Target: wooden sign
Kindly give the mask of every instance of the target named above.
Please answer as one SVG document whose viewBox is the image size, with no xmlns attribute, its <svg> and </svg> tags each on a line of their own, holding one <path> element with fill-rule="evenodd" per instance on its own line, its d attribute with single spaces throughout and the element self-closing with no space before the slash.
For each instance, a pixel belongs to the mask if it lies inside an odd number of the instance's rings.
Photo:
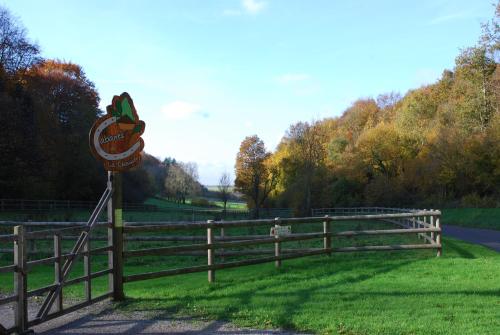
<svg viewBox="0 0 500 335">
<path fill-rule="evenodd" d="M 279 236 L 290 235 L 291 233 L 291 226 L 285 226 L 275 225 L 275 227 L 272 227 L 270 231 L 270 235 L 273 236 Z"/>
<path fill-rule="evenodd" d="M 145 123 L 139 119 L 132 100 L 128 93 L 123 93 L 119 96 L 114 96 L 111 105 L 107 106 L 107 114 L 97 120 L 92 127 L 89 136 L 89 142 L 92 153 L 96 158 L 104 163 L 104 168 L 109 171 L 122 171 L 127 170 L 139 164 L 141 160 L 141 153 L 144 147 L 144 142 L 141 136 L 144 132 L 145 128 Z"/>
</svg>

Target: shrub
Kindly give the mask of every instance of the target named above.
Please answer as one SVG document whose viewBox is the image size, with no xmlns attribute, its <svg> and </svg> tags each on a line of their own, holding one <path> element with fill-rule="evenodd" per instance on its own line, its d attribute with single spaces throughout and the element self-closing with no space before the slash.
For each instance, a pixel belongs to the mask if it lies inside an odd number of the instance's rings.
<svg viewBox="0 0 500 335">
<path fill-rule="evenodd" d="M 207 199 L 203 198 L 194 198 L 191 200 L 191 204 L 192 206 L 205 207 L 209 207 L 210 205 L 209 201 Z"/>
</svg>

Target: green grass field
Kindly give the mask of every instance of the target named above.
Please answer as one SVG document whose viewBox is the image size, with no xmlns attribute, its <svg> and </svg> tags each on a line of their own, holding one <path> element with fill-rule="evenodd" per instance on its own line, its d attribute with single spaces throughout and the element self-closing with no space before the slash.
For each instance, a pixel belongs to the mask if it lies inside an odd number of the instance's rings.
<svg viewBox="0 0 500 335">
<path fill-rule="evenodd" d="M 216 271 L 216 283 L 208 285 L 206 272 L 125 284 L 127 300 L 116 306 L 126 311 L 139 310 L 168 312 L 177 315 L 188 315 L 211 319 L 228 320 L 238 325 L 264 329 L 281 328 L 324 334 L 500 334 L 500 254 L 485 248 L 444 237 L 443 257 L 435 258 L 435 251 L 427 250 L 338 254 L 331 256 L 316 256 L 283 262 L 282 268 L 276 270 L 273 263 Z M 206 257 L 164 257 L 137 257 L 126 261 L 125 272 L 131 274 L 206 263 Z M 390 236 L 372 238 L 333 240 L 334 246 L 408 242 L 418 241 L 415 237 Z M 53 267 L 39 266 L 29 277 L 30 288 L 45 286 L 53 282 Z M 1 274 L 0 279 L 0 291 L 4 293 L 12 290 L 12 275 Z M 76 298 L 83 296 L 83 285 L 65 288 L 64 293 L 67 297 Z M 104 277 L 93 281 L 94 294 L 105 292 L 108 278 Z M 106 268 L 106 258 L 102 256 L 93 259 L 93 271 Z M 383 223 L 355 223 L 351 229 L 379 228 Z M 130 249 L 150 247 L 161 243 L 136 242 L 127 244 Z M 301 247 L 319 246 L 321 241 L 311 242 L 289 242 Z M 350 223 L 336 224 L 336 230 L 345 230 Z M 72 276 L 82 275 L 82 267 L 79 263 Z M 2 263 L 7 264 L 4 256 Z"/>
<path fill-rule="evenodd" d="M 455 225 L 468 227 L 481 228 L 500 230 L 500 208 L 456 208 L 452 209 L 442 209 L 442 220 L 443 224 Z"/>
</svg>

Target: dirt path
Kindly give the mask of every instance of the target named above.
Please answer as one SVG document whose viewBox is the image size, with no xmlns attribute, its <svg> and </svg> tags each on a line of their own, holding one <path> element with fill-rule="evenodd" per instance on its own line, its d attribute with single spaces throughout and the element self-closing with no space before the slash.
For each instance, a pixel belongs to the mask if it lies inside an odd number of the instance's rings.
<svg viewBox="0 0 500 335">
<path fill-rule="evenodd" d="M 443 225 L 443 236 L 450 236 L 464 241 L 483 245 L 499 252 L 500 252 L 500 231 L 487 229 L 469 228 L 462 227 L 450 225 Z"/>
<path fill-rule="evenodd" d="M 237 327 L 229 322 L 198 319 L 187 317 L 173 317 L 161 311 L 135 312 L 126 312 L 113 309 L 112 302 L 105 301 L 49 321 L 33 328 L 36 334 L 57 335 L 98 334 L 169 334 L 198 335 L 212 334 L 217 335 L 242 334 L 249 335 L 299 335 L 296 333 L 279 330 L 257 330 Z M 4 309 L 0 314 L 0 320 L 7 324 L 4 319 L 9 313 Z"/>
</svg>

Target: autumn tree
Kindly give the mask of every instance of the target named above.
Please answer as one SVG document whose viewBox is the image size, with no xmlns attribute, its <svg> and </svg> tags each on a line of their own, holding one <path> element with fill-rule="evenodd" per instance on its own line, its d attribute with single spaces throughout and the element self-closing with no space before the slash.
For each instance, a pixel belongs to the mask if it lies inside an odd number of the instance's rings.
<svg viewBox="0 0 500 335">
<path fill-rule="evenodd" d="M 295 195 L 292 201 L 296 203 L 295 207 L 299 208 L 301 213 L 310 216 L 313 199 L 313 193 L 317 198 L 322 192 L 320 181 L 322 169 L 326 153 L 325 148 L 325 134 L 320 122 L 300 122 L 291 126 L 282 140 L 283 144 L 287 147 L 288 155 L 281 162 L 284 173 L 283 177 L 287 180 L 288 188 L 295 189 Z"/>
<path fill-rule="evenodd" d="M 271 154 L 267 152 L 263 142 L 256 134 L 245 138 L 242 142 L 236 160 L 235 171 L 236 177 L 235 182 L 235 186 L 237 190 L 246 196 L 248 207 L 254 209 L 254 217 L 259 218 L 259 210 L 263 205 L 267 199 L 271 191 L 275 188 L 277 180 L 277 171 L 269 165 L 268 160 Z"/>
</svg>

